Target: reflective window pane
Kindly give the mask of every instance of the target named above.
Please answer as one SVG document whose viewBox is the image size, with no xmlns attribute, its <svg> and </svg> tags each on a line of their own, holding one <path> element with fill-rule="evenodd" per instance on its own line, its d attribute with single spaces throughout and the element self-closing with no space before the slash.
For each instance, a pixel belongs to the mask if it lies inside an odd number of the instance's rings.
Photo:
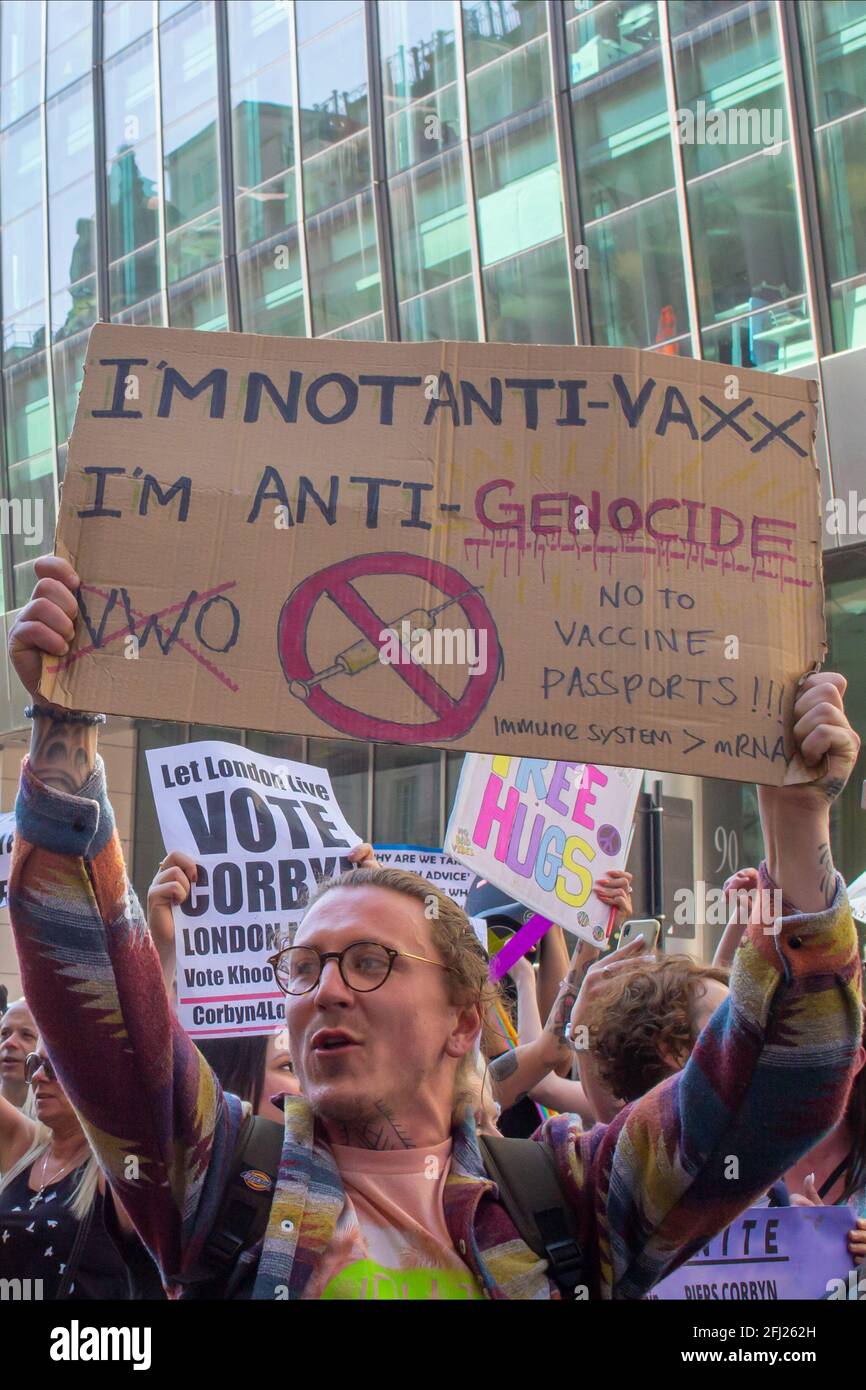
<svg viewBox="0 0 866 1390">
<path fill-rule="evenodd" d="M 214 100 L 216 89 L 216 50 L 212 7 L 199 1 L 179 14 L 176 19 L 160 28 L 160 57 L 162 69 L 162 112 L 164 125 L 168 126 L 204 104 Z"/>
<path fill-rule="evenodd" d="M 561 237 L 553 242 L 485 269 L 482 273 L 489 341 L 574 344 L 575 338 L 570 296 L 566 245 Z"/>
<path fill-rule="evenodd" d="M 149 35 L 133 46 L 105 64 L 105 102 L 106 148 L 109 161 L 153 134 L 156 128 L 155 78 L 152 41 Z"/>
<path fill-rule="evenodd" d="M 563 229 L 561 185 L 552 115 L 548 107 L 534 112 L 530 118 L 520 118 L 474 139 L 472 149 L 475 174 L 479 236 L 482 264 L 489 264 L 557 236 Z"/>
<path fill-rule="evenodd" d="M 40 204 L 42 196 L 42 156 L 40 122 L 37 114 L 6 132 L 0 139 L 0 211 L 4 224 L 9 224 L 23 212 Z"/>
<path fill-rule="evenodd" d="M 94 182 L 91 176 L 49 198 L 50 265 L 52 292 L 92 274 L 96 267 L 95 224 L 94 213 L 95 201 Z"/>
<path fill-rule="evenodd" d="M 478 329 L 475 300 L 471 275 L 402 303 L 399 308 L 401 332 L 401 338 L 406 341 L 448 340 L 457 341 L 473 341 L 478 339 Z"/>
<path fill-rule="evenodd" d="M 160 259 L 158 246 L 155 241 L 136 252 L 113 263 L 109 270 L 110 299 L 113 318 L 117 317 L 119 321 L 134 321 L 123 316 L 121 311 L 153 296 L 162 284 Z"/>
<path fill-rule="evenodd" d="M 522 111 L 539 105 L 550 97 L 551 86 L 547 37 L 543 37 L 469 76 L 467 81 L 469 122 L 471 132 L 480 132 Z"/>
<path fill-rule="evenodd" d="M 304 162 L 304 198 L 305 210 L 309 215 L 342 201 L 348 193 L 362 190 L 370 185 L 371 177 L 369 130 L 363 130 Z"/>
<path fill-rule="evenodd" d="M 463 0 L 462 11 L 467 72 L 511 52 L 546 31 L 546 7 L 542 4 L 528 4 L 520 0 Z"/>
<path fill-rule="evenodd" d="M 168 283 L 172 283 L 215 263 L 222 258 L 222 230 L 220 214 L 218 210 L 167 233 L 166 248 Z"/>
<path fill-rule="evenodd" d="M 831 281 L 838 281 L 866 272 L 866 111 L 818 132 L 816 139 L 818 162 L 819 203 L 823 214 L 825 249 Z"/>
<path fill-rule="evenodd" d="M 236 199 L 236 230 L 238 247 L 242 248 L 271 237 L 292 226 L 296 220 L 296 205 L 294 173 L 290 170 L 261 185 Z"/>
<path fill-rule="evenodd" d="M 196 217 L 204 211 L 215 207 L 219 200 L 219 175 L 215 102 L 202 108 L 186 119 L 176 122 L 164 132 L 165 210 L 167 228 L 174 228 Z"/>
<path fill-rule="evenodd" d="M 318 336 L 363 318 L 381 309 L 379 265 L 371 194 L 366 193 L 307 222 L 307 241 L 314 334 Z"/>
<path fill-rule="evenodd" d="M 866 345 L 866 154 L 866 0 L 828 0 L 822 5 L 800 6 L 799 15 L 811 116 L 814 127 L 813 148 L 819 205 L 829 285 L 834 350 L 841 351 Z"/>
<path fill-rule="evenodd" d="M 4 373 L 6 426 L 6 459 L 11 471 L 11 465 L 43 453 L 51 448 L 48 386 L 45 353 L 41 352 L 6 369 Z"/>
<path fill-rule="evenodd" d="M 788 145 L 772 158 L 759 154 L 731 169 L 691 182 L 688 193 L 701 324 L 709 326 L 723 318 L 739 316 L 804 291 L 804 273 L 795 201 L 793 169 Z"/>
<path fill-rule="evenodd" d="M 169 319 L 171 327 L 184 328 L 193 328 L 205 331 L 226 331 L 228 327 L 222 266 L 215 266 L 169 289 Z"/>
<path fill-rule="evenodd" d="M 301 43 L 339 24 L 347 18 L 357 14 L 362 4 L 362 0 L 329 0 L 325 5 L 319 0 L 296 0 L 295 7 L 298 41 Z"/>
<path fill-rule="evenodd" d="M 31 0 L 4 0 L 0 12 L 0 121 L 3 126 L 9 125 L 34 108 L 40 100 L 41 72 L 41 5 Z"/>
<path fill-rule="evenodd" d="M 567 21 L 570 81 L 572 85 L 574 135 L 581 209 L 587 222 L 673 187 L 673 167 L 671 135 L 658 34 L 658 13 L 655 5 L 600 3 Z"/>
<path fill-rule="evenodd" d="M 458 93 L 456 84 L 401 110 L 386 120 L 385 134 L 386 144 L 386 160 L 389 172 L 395 173 L 411 165 L 424 161 L 456 145 L 460 139 L 461 124 Z"/>
<path fill-rule="evenodd" d="M 158 207 L 159 186 L 156 141 L 150 138 L 108 165 L 109 237 L 110 256 L 113 261 L 156 238 L 159 224 Z"/>
<path fill-rule="evenodd" d="M 234 175 L 238 191 L 256 188 L 291 168 L 294 163 L 292 111 L 291 104 L 291 67 L 288 58 L 275 62 L 266 73 L 260 73 L 232 87 L 232 106 Z"/>
<path fill-rule="evenodd" d="M 13 316 L 17 318 L 22 309 L 34 305 L 34 312 L 29 315 L 35 325 L 45 325 L 42 313 L 45 289 L 43 263 L 43 224 L 42 207 L 36 207 L 3 228 L 2 276 L 4 320 L 7 326 Z"/>
<path fill-rule="evenodd" d="M 821 0 L 821 3 L 800 4 L 797 10 L 803 46 L 809 100 L 813 123 L 818 126 L 866 107 L 866 0 Z"/>
<path fill-rule="evenodd" d="M 164 326 L 165 321 L 163 311 L 162 296 L 157 294 L 146 300 L 134 304 L 127 308 L 120 309 L 113 317 L 115 322 L 144 326 Z"/>
<path fill-rule="evenodd" d="M 289 336 L 305 336 L 305 325 L 302 276 L 296 227 L 274 240 L 263 243 L 238 255 L 243 330 L 247 332 L 279 334 Z"/>
<path fill-rule="evenodd" d="M 361 320 L 356 321 L 337 330 L 319 335 L 319 337 L 358 341 L 373 341 L 380 342 L 385 340 L 384 323 L 383 315 L 378 313 Z"/>
<path fill-rule="evenodd" d="M 163 154 L 165 180 L 165 218 L 167 233 L 167 268 L 169 284 L 219 259 L 222 253 L 219 166 L 216 97 L 216 55 L 213 11 L 211 6 L 196 2 L 180 10 L 176 17 L 161 25 L 160 49 L 162 66 Z"/>
<path fill-rule="evenodd" d="M 731 322 L 702 330 L 704 356 L 707 360 L 748 366 L 767 371 L 786 372 L 815 361 L 815 350 L 806 300 L 802 297 L 781 302 L 768 301 L 755 312 Z M 761 296 L 755 296 L 753 302 L 758 303 Z"/>
<path fill-rule="evenodd" d="M 282 55 L 289 53 L 290 33 L 290 20 L 288 7 L 275 0 L 228 0 L 229 51 L 231 78 L 234 83 L 267 67 Z M 284 99 L 288 100 L 288 88 Z"/>
<path fill-rule="evenodd" d="M 90 71 L 93 51 L 92 24 L 93 5 L 87 0 L 51 0 L 46 9 L 47 37 L 47 93 L 49 97 Z"/>
<path fill-rule="evenodd" d="M 364 12 L 355 6 L 345 8 L 349 17 L 333 23 L 343 6 L 322 7 L 332 24 L 305 41 L 301 33 L 308 34 L 298 7 L 299 35 L 298 57 L 302 156 L 304 160 L 305 211 L 316 212 L 370 185 L 366 47 Z"/>
<path fill-rule="evenodd" d="M 399 108 L 427 96 L 454 81 L 456 74 L 454 7 L 450 0 L 379 0 L 379 25 L 384 107 L 387 116 Z"/>
<path fill-rule="evenodd" d="M 149 0 L 105 0 L 103 14 L 103 51 L 106 58 L 110 57 L 149 30 L 152 24 L 152 5 Z"/>
<path fill-rule="evenodd" d="M 148 35 L 105 64 L 106 134 L 109 229 L 110 299 L 112 318 L 139 301 L 153 297 L 160 284 L 159 254 L 156 243 L 159 227 L 159 171 L 155 128 L 156 94 L 152 38 Z"/>
<path fill-rule="evenodd" d="M 48 103 L 46 120 L 49 208 L 49 263 L 51 287 L 51 332 L 54 339 L 75 336 L 88 327 L 96 318 L 96 256 L 93 124 L 91 83 L 89 76 Z M 57 395 L 57 418 L 59 428 L 64 419 L 61 403 Z M 65 427 L 58 437 L 65 438 Z"/>
<path fill-rule="evenodd" d="M 671 193 L 586 227 L 587 265 L 593 343 L 611 346 L 644 347 L 673 340 L 688 329 L 687 305 L 675 198 Z"/>
<path fill-rule="evenodd" d="M 755 3 L 742 5 L 717 17 L 712 24 L 685 31 L 674 40 L 674 59 L 678 98 L 682 116 L 678 118 L 677 138 L 682 147 L 686 178 L 712 171 L 755 152 L 776 146 L 788 138 L 780 46 L 773 7 Z"/>
<path fill-rule="evenodd" d="M 411 173 L 392 180 L 390 187 L 398 295 L 402 300 L 466 274 L 471 269 L 470 236 L 461 156 L 456 152 L 451 156 L 431 161 Z"/>
<path fill-rule="evenodd" d="M 97 298 L 96 275 L 91 275 L 70 285 L 51 296 L 51 334 L 54 341 L 72 336 L 93 324 L 97 317 Z M 92 222 L 87 219 L 80 219 L 83 229 L 92 228 Z"/>
<path fill-rule="evenodd" d="M 92 95 L 90 80 L 86 80 L 47 103 L 46 122 L 47 156 L 49 193 L 52 194 L 84 178 L 93 178 L 94 160 Z"/>
</svg>

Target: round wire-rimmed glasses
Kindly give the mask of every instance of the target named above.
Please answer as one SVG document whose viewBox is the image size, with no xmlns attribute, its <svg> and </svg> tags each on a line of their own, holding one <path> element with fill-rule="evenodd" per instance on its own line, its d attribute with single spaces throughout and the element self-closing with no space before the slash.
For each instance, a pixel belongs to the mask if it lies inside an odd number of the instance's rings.
<svg viewBox="0 0 866 1390">
<path fill-rule="evenodd" d="M 287 995 L 298 996 L 311 992 L 318 985 L 325 962 L 331 958 L 337 961 L 341 977 L 346 986 L 356 992 L 371 992 L 381 987 L 390 975 L 395 961 L 400 956 L 432 964 L 450 971 L 453 967 L 428 958 L 394 949 L 372 941 L 361 941 L 353 943 L 340 952 L 321 953 L 312 946 L 290 946 L 268 958 L 278 987 Z"/>
</svg>

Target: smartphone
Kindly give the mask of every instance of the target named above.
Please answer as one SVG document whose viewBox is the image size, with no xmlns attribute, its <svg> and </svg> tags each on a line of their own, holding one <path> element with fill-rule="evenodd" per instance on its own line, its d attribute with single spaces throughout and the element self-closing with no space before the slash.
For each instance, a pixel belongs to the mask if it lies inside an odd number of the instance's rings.
<svg viewBox="0 0 866 1390">
<path fill-rule="evenodd" d="M 628 945 L 639 937 L 643 937 L 648 946 L 649 950 L 653 950 L 657 945 L 660 933 L 660 924 L 657 919 L 630 919 L 624 925 L 621 932 L 618 950 Z"/>
</svg>

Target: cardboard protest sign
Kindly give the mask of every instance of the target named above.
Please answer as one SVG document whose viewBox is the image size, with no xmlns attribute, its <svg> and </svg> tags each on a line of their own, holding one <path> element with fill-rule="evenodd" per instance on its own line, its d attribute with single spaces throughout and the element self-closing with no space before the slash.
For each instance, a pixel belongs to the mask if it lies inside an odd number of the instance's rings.
<svg viewBox="0 0 866 1390">
<path fill-rule="evenodd" d="M 615 912 L 592 893 L 595 881 L 609 870 L 625 867 L 634 812 L 644 773 L 635 769 L 501 756 L 471 755 L 465 759 L 445 840 L 445 849 L 503 891 L 550 921 L 555 921 L 590 944 L 601 945 L 608 937 Z"/>
<path fill-rule="evenodd" d="M 394 867 L 418 874 L 450 896 L 460 907 L 464 907 L 469 887 L 474 877 L 473 871 L 439 849 L 432 849 L 409 845 L 378 845 L 374 847 L 376 857 L 383 867 Z"/>
<path fill-rule="evenodd" d="M 8 882 L 9 878 L 13 837 L 15 829 L 15 811 L 0 813 L 0 908 L 6 906 Z"/>
<path fill-rule="evenodd" d="M 391 344 L 278 338 L 98 324 L 92 329 L 62 495 L 57 548 L 80 572 L 82 620 L 70 654 L 43 662 L 42 693 L 64 706 L 227 726 L 630 765 L 777 784 L 806 773 L 787 763 L 795 683 L 825 652 L 818 477 L 812 453 L 816 391 L 814 382 L 636 350 L 456 343 Z"/>
<path fill-rule="evenodd" d="M 647 1298 L 663 1300 L 708 1300 L 753 1301 L 791 1299 L 825 1299 L 839 1282 L 845 1283 L 851 1262 L 846 1239 L 856 1220 L 849 1206 L 810 1208 L 750 1208 L 683 1266 L 653 1287 Z"/>
<path fill-rule="evenodd" d="M 341 814 L 327 773 L 319 768 L 279 760 L 227 742 L 201 741 L 146 752 L 158 820 L 166 849 L 186 852 L 197 862 L 198 878 L 186 903 L 174 909 L 177 952 L 177 998 L 179 1019 L 188 1033 L 198 1037 L 236 1036 L 271 1033 L 284 1023 L 284 1000 L 267 963 L 302 914 L 307 897 L 318 881 L 352 866 L 344 853 L 360 842 Z"/>
</svg>

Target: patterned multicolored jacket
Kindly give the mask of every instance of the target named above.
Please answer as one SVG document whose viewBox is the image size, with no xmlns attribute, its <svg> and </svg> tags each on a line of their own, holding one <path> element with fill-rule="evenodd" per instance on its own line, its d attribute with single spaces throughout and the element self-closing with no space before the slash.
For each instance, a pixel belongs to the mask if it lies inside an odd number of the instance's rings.
<svg viewBox="0 0 866 1390">
<path fill-rule="evenodd" d="M 751 926 L 737 955 L 729 1000 L 713 1015 L 684 1070 L 620 1113 L 612 1124 L 582 1133 L 574 1116 L 552 1118 L 535 1137 L 556 1151 L 563 1184 L 577 1215 L 591 1297 L 636 1298 L 728 1223 L 832 1126 L 845 1104 L 861 1028 L 860 973 L 851 914 L 840 878 L 832 907 L 821 914 L 785 916 L 777 937 Z M 24 759 L 9 899 L 25 991 L 54 1065 L 114 1188 L 176 1295 L 179 1280 L 194 1266 L 219 1207 L 243 1113 L 241 1101 L 226 1093 L 177 1021 L 165 991 L 157 955 L 127 878 L 100 762 L 77 798 L 49 790 L 35 778 Z M 339 1172 L 304 1100 L 287 1102 L 281 1166 L 254 1290 L 256 1298 L 301 1298 L 345 1202 Z M 455 1132 L 452 1167 L 445 1191 L 445 1216 L 455 1245 L 490 1298 L 548 1299 L 559 1296 L 540 1259 L 522 1242 L 481 1165 L 473 1126 Z"/>
</svg>

